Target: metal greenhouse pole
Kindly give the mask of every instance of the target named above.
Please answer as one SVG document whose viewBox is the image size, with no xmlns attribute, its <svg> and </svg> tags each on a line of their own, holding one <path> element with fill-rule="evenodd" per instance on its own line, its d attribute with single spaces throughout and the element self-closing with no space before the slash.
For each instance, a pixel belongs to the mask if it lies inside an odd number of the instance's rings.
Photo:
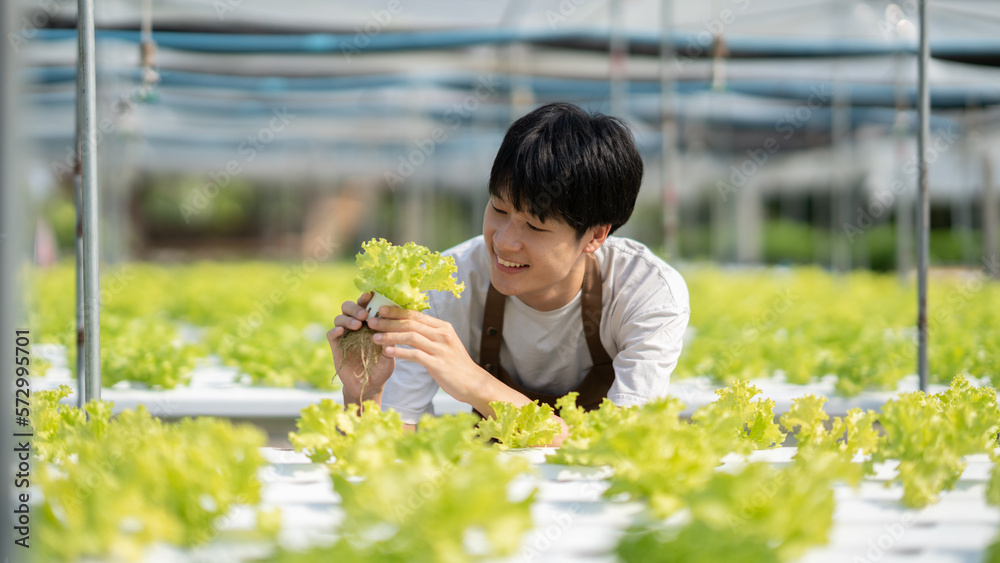
<svg viewBox="0 0 1000 563">
<path fill-rule="evenodd" d="M 16 160 L 12 153 L 16 142 L 12 122 L 15 114 L 13 101 L 15 76 L 12 49 L 5 45 L 0 51 L 0 332 L 5 340 L 0 348 L 0 363 L 3 367 L 3 383 L 0 387 L 0 399 L 5 407 L 0 418 L 0 448 L 3 452 L 3 462 L 0 466 L 0 480 L 4 485 L 0 500 L 0 558 L 8 562 L 14 555 L 24 555 L 23 559 L 28 559 L 27 553 L 15 554 L 14 549 L 22 549 L 13 544 L 14 520 L 13 470 L 12 441 L 14 411 L 6 408 L 14 403 L 15 350 L 13 345 L 16 314 L 15 310 L 16 294 L 15 286 L 18 268 L 15 257 L 20 246 L 17 242 L 20 228 L 15 227 L 19 216 L 17 196 L 18 191 L 14 171 Z M 15 8 L 21 2 L 5 1 L 0 6 L 0 38 L 14 37 Z"/>
<path fill-rule="evenodd" d="M 82 195 L 82 256 L 77 255 L 77 261 L 83 263 L 83 306 L 84 318 L 82 335 L 84 363 L 84 385 L 79 389 L 81 404 L 94 399 L 101 399 L 100 357 L 98 222 L 96 112 L 96 70 L 94 28 L 94 0 L 78 0 L 78 11 L 77 32 L 78 38 L 77 85 L 78 136 L 79 158 Z"/>
<path fill-rule="evenodd" d="M 74 164 L 73 186 L 74 190 L 75 226 L 75 278 L 76 352 L 77 406 L 82 409 L 86 402 L 86 369 L 84 343 L 84 321 L 85 315 L 84 300 L 84 242 L 83 231 L 84 211 L 82 189 L 81 142 L 82 97 L 77 93 L 75 97 Z"/>
<path fill-rule="evenodd" d="M 929 138 L 929 124 L 930 110 L 927 69 L 929 61 L 928 24 L 927 9 L 928 0 L 919 0 L 919 17 L 920 21 L 918 79 L 918 104 L 919 126 L 918 132 L 919 198 L 917 258 L 918 262 L 918 316 L 917 320 L 918 336 L 918 369 L 920 389 L 925 392 L 928 388 L 928 373 L 927 350 L 928 339 L 927 326 L 927 296 L 929 253 L 929 226 L 930 218 L 928 168 L 925 153 Z"/>
<path fill-rule="evenodd" d="M 994 178 L 992 162 L 992 155 L 988 149 L 982 157 L 982 173 L 983 177 L 982 190 L 983 207 L 981 211 L 982 216 L 984 244 L 983 242 L 984 256 L 991 260 L 998 255 L 998 243 L 997 239 L 998 229 L 998 218 L 996 193 L 994 187 Z M 1000 280 L 1000 271 L 992 270 L 991 273 L 994 279 Z"/>
</svg>

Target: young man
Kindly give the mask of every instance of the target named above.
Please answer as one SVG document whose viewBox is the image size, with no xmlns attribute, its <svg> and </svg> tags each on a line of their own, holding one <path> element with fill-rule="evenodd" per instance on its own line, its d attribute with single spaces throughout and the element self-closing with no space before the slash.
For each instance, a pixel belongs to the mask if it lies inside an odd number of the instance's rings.
<svg viewBox="0 0 1000 563">
<path fill-rule="evenodd" d="M 568 392 L 579 391 L 578 404 L 595 409 L 605 396 L 618 405 L 639 405 L 665 394 L 682 348 L 682 337 L 690 317 L 687 287 L 679 274 L 640 243 L 610 235 L 630 218 L 641 183 L 643 164 L 628 127 L 617 118 L 586 112 L 565 102 L 541 107 L 516 121 L 507 132 L 492 167 L 489 183 L 490 201 L 485 210 L 482 234 L 445 252 L 456 259 L 458 280 L 466 285 L 461 299 L 444 292 L 431 292 L 426 314 L 383 305 L 377 318 L 369 318 L 365 309 L 371 294 L 344 304 L 328 337 L 339 374 L 358 371 L 356 358 L 342 358 L 337 341 L 346 329 L 358 329 L 366 319 L 384 350 L 361 396 L 358 378 L 342 377 L 345 403 L 371 400 L 398 411 L 406 424 L 415 425 L 421 415 L 432 411 L 432 398 L 439 387 L 485 416 L 493 416 L 490 401 L 505 401 L 519 406 L 535 400 L 551 403 Z"/>
</svg>

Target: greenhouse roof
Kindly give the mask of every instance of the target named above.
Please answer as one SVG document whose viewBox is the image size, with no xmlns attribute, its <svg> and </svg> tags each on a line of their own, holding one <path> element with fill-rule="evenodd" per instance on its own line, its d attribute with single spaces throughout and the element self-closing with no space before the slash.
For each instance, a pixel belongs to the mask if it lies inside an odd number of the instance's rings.
<svg viewBox="0 0 1000 563">
<path fill-rule="evenodd" d="M 447 178 L 427 166 L 413 178 L 465 187 L 481 185 L 507 123 L 536 103 L 567 99 L 594 111 L 623 112 L 635 125 L 651 173 L 659 167 L 661 107 L 660 0 L 622 2 L 621 27 L 611 26 L 612 3 L 574 0 L 492 3 L 469 9 L 467 3 L 339 2 L 304 0 L 278 5 L 262 0 L 222 0 L 212 3 L 171 0 L 154 2 L 152 17 L 159 80 L 144 88 L 138 53 L 140 6 L 123 0 L 102 3 L 98 18 L 100 112 L 134 145 L 128 166 L 144 170 L 212 171 L 234 156 L 242 140 L 259 132 L 277 108 L 296 116 L 296 121 L 271 142 L 256 163 L 244 162 L 248 174 L 334 178 L 357 174 L 380 177 L 437 128 L 449 133 L 436 149 L 437 157 L 463 160 L 447 164 Z M 795 134 L 782 147 L 798 150 L 829 147 L 837 127 L 891 141 L 894 135 L 913 133 L 916 121 L 915 2 L 736 0 L 712 3 L 674 3 L 671 64 L 681 150 L 711 150 L 709 161 L 727 162 L 726 154 L 740 155 L 791 124 Z M 989 1 L 961 0 L 931 6 L 931 98 L 935 113 L 931 127 L 967 129 L 971 107 L 978 134 L 987 141 L 996 137 L 1000 100 L 1000 21 Z M 34 35 L 25 49 L 34 138 L 41 143 L 46 161 L 61 160 L 73 132 L 75 56 L 74 6 L 67 4 L 48 14 L 48 26 Z M 630 49 L 624 100 L 616 100 L 607 45 L 620 33 Z M 728 59 L 716 62 L 714 33 L 720 33 Z"/>
</svg>

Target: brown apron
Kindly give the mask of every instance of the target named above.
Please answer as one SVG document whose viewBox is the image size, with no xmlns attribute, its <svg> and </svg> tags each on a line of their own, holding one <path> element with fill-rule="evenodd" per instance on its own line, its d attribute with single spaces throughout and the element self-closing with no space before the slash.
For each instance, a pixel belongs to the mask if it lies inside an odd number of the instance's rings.
<svg viewBox="0 0 1000 563">
<path fill-rule="evenodd" d="M 608 392 L 615 378 L 612 360 L 601 343 L 599 330 L 602 312 L 601 304 L 602 296 L 601 276 L 597 259 L 591 252 L 586 257 L 586 267 L 582 290 L 582 316 L 583 328 L 593 365 L 591 369 L 577 388 L 572 390 L 579 393 L 576 403 L 588 411 L 598 408 Z M 531 399 L 555 407 L 555 401 L 563 396 L 532 391 L 518 385 L 500 365 L 500 353 L 506 297 L 494 288 L 491 283 L 485 306 L 480 353 L 480 366 L 501 382 Z"/>
</svg>

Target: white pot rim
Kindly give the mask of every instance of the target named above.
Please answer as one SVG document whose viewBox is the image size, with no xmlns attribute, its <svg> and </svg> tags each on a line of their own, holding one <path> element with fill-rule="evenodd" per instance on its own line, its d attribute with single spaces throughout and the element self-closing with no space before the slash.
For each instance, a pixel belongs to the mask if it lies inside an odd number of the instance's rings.
<svg viewBox="0 0 1000 563">
<path fill-rule="evenodd" d="M 397 303 L 377 292 L 373 292 L 373 295 L 366 308 L 370 317 L 377 317 L 379 308 L 385 305 L 400 307 Z"/>
</svg>

